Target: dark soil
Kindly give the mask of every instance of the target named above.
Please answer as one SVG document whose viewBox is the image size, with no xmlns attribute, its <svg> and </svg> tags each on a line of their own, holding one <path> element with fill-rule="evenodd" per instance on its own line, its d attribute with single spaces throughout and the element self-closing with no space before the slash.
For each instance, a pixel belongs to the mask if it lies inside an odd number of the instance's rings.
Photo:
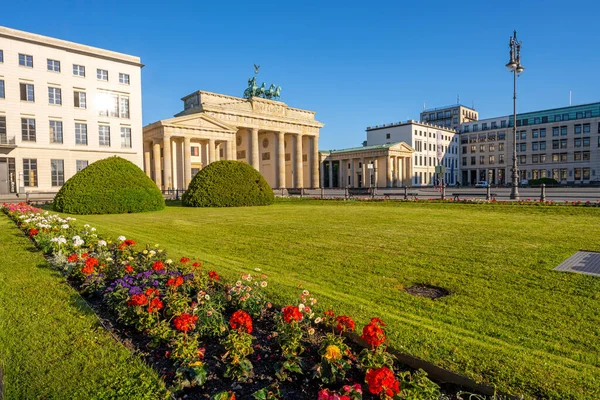
<svg viewBox="0 0 600 400">
<path fill-rule="evenodd" d="M 405 291 L 410 294 L 414 296 L 424 297 L 431 299 L 436 299 L 442 297 L 447 296 L 451 293 L 446 289 L 439 287 L 427 285 L 413 285 L 413 286 L 406 288 Z"/>
</svg>

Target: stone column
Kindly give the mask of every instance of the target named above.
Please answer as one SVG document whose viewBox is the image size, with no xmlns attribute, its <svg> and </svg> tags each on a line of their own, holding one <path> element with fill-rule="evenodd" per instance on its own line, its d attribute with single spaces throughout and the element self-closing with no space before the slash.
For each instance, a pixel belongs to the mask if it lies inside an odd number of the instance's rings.
<svg viewBox="0 0 600 400">
<path fill-rule="evenodd" d="M 313 135 L 312 140 L 312 163 L 311 172 L 312 180 L 311 184 L 312 188 L 319 188 L 319 162 L 318 141 L 318 137 Z"/>
<path fill-rule="evenodd" d="M 256 170 L 260 170 L 259 159 L 259 152 L 258 133 L 258 129 L 256 128 L 252 128 L 251 131 L 251 138 L 250 142 L 251 152 L 251 164 Z"/>
<path fill-rule="evenodd" d="M 346 183 L 345 175 L 344 173 L 346 168 L 345 165 L 344 160 L 339 160 L 339 166 L 338 170 L 339 176 L 339 183 L 338 187 L 342 187 L 341 188 L 345 187 Z"/>
<path fill-rule="evenodd" d="M 208 157 L 207 164 L 209 164 L 215 161 L 216 161 L 216 148 L 215 139 L 210 138 L 208 142 Z"/>
<path fill-rule="evenodd" d="M 327 161 L 324 161 L 320 163 L 319 174 L 320 172 L 320 187 L 324 187 L 325 186 L 324 181 L 324 166 L 326 162 Z"/>
<path fill-rule="evenodd" d="M 302 153 L 303 155 L 302 146 L 302 134 L 296 134 L 295 147 L 295 172 L 294 176 L 295 180 L 295 188 L 303 188 L 303 166 Z"/>
<path fill-rule="evenodd" d="M 150 179 L 151 177 L 151 155 L 152 143 L 147 141 L 144 141 L 143 145 L 144 149 L 144 169 L 146 174 Z"/>
<path fill-rule="evenodd" d="M 376 156 L 373 161 L 373 177 L 374 182 L 373 183 L 374 187 L 379 187 L 379 182 L 378 178 L 379 170 L 378 158 Z"/>
<path fill-rule="evenodd" d="M 362 164 L 361 171 L 362 187 L 368 187 L 366 180 L 366 173 L 367 169 L 366 167 L 365 158 L 362 158 L 361 161 L 361 166 Z"/>
<path fill-rule="evenodd" d="M 172 146 L 171 137 L 167 135 L 163 136 L 163 159 L 164 181 L 164 188 L 169 189 L 173 187 L 172 180 L 172 161 L 171 156 Z"/>
<path fill-rule="evenodd" d="M 328 174 L 329 182 L 328 186 L 329 188 L 333 188 L 333 162 L 330 158 L 328 165 L 329 165 Z"/>
<path fill-rule="evenodd" d="M 286 177 L 285 154 L 285 133 L 281 131 L 277 133 L 278 140 L 277 153 L 277 166 L 278 188 L 286 188 Z"/>
<path fill-rule="evenodd" d="M 355 159 L 351 158 L 350 160 L 351 168 L 351 172 L 350 170 L 351 176 L 350 183 L 350 187 L 355 187 L 356 176 L 355 167 Z"/>
<path fill-rule="evenodd" d="M 386 183 L 387 187 L 392 187 L 393 185 L 392 166 L 393 161 L 391 156 L 386 157 L 386 172 L 387 176 L 386 179 Z"/>
<path fill-rule="evenodd" d="M 404 174 L 406 178 L 406 186 L 412 186 L 413 175 L 412 166 L 412 156 L 410 157 L 406 157 L 405 160 L 404 170 Z"/>
<path fill-rule="evenodd" d="M 403 158 L 400 156 L 396 156 L 395 161 L 396 180 L 394 186 L 399 187 L 403 186 L 403 173 L 402 162 Z"/>
<path fill-rule="evenodd" d="M 191 161 L 191 139 L 188 137 L 184 137 L 184 147 L 183 151 L 184 155 L 184 188 L 187 189 L 192 178 Z"/>
<path fill-rule="evenodd" d="M 161 158 L 161 150 L 160 152 L 161 146 L 160 141 L 155 139 L 153 143 L 154 168 L 154 180 L 159 189 L 162 189 L 162 179 Z"/>
</svg>

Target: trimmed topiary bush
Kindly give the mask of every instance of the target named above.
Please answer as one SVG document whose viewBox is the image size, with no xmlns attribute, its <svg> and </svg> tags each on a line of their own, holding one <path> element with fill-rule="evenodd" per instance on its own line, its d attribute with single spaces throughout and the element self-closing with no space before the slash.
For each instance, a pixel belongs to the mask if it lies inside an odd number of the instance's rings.
<svg viewBox="0 0 600 400">
<path fill-rule="evenodd" d="M 106 214 L 131 213 L 160 210 L 165 207 L 164 197 L 153 181 L 138 167 L 130 161 L 115 156 L 97 161 L 77 173 L 66 182 L 55 197 L 53 207 L 55 211 L 77 214 Z"/>
<path fill-rule="evenodd" d="M 272 189 L 261 174 L 249 164 L 237 161 L 216 161 L 204 168 L 194 177 L 182 198 L 183 205 L 191 207 L 226 207 L 249 206 L 268 205 L 274 203 L 274 195 Z"/>
<path fill-rule="evenodd" d="M 556 180 L 552 178 L 544 177 L 546 178 L 533 179 L 529 180 L 528 183 L 530 185 L 539 185 L 543 184 L 550 185 L 559 185 L 560 183 Z"/>
</svg>

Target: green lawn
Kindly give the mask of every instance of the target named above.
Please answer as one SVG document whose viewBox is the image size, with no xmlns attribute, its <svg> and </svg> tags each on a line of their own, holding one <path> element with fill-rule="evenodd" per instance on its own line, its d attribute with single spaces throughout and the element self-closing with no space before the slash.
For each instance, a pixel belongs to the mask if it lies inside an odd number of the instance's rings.
<svg viewBox="0 0 600 400">
<path fill-rule="evenodd" d="M 79 216 L 78 221 L 93 224 L 101 232 L 116 236 L 124 235 L 141 243 L 160 243 L 174 258 L 184 255 L 204 260 L 206 265 L 230 278 L 259 267 L 270 276 L 270 291 L 276 301 L 284 303 L 296 297 L 300 286 L 317 294 L 322 309 L 331 306 L 338 312 L 353 315 L 360 324 L 377 315 L 387 321 L 392 344 L 401 350 L 484 382 L 495 384 L 500 390 L 532 397 L 559 399 L 600 399 L 600 278 L 552 271 L 554 267 L 579 249 L 600 250 L 600 209 L 594 208 L 448 204 L 290 201 L 267 207 L 225 209 L 194 209 L 172 206 L 160 212 L 109 216 Z M 410 296 L 401 289 L 416 283 L 439 285 L 450 290 L 452 295 L 435 301 Z"/>
<path fill-rule="evenodd" d="M 65 282 L 64 278 L 49 269 L 43 257 L 6 216 L 2 215 L 0 219 L 0 365 L 4 374 L 4 399 L 154 399 L 165 398 L 164 384 L 155 372 L 127 349 L 115 341 L 99 324 L 94 314 L 82 299 Z"/>
</svg>

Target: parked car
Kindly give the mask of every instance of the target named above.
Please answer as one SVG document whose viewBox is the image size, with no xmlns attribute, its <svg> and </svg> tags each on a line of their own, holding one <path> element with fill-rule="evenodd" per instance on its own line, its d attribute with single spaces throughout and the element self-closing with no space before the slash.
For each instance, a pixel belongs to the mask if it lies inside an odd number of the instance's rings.
<svg viewBox="0 0 600 400">
<path fill-rule="evenodd" d="M 480 188 L 487 188 L 489 185 L 487 181 L 480 181 L 476 183 L 475 187 Z"/>
</svg>

